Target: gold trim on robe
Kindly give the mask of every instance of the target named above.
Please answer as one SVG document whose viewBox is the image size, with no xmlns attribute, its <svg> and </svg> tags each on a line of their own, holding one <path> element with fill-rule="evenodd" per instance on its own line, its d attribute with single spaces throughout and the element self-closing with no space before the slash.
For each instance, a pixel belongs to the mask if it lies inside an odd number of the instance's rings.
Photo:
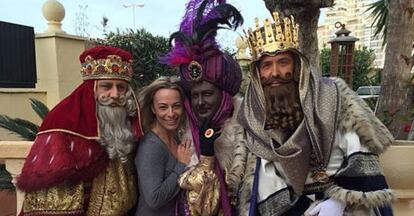
<svg viewBox="0 0 414 216">
<path fill-rule="evenodd" d="M 93 182 L 93 185 L 103 185 L 100 187 L 92 187 L 90 202 L 88 210 L 88 215 L 90 216 L 94 215 L 101 216 L 113 216 L 126 214 L 135 204 L 137 195 L 135 184 L 134 166 L 133 165 L 132 160 L 128 160 L 125 164 L 121 163 L 120 160 L 116 160 L 114 163 L 110 163 L 105 173 L 100 174 Z"/>
<path fill-rule="evenodd" d="M 24 212 L 24 215 L 34 215 L 37 213 L 46 213 L 51 215 L 64 213 L 67 214 L 79 214 L 83 212 L 83 202 L 84 194 L 83 183 L 73 185 L 61 185 L 28 193 L 25 194 L 25 199 L 23 205 L 22 211 Z"/>
<path fill-rule="evenodd" d="M 110 216 L 124 215 L 133 207 L 136 201 L 135 171 L 133 165 L 133 161 L 129 159 L 126 163 L 122 163 L 117 159 L 110 161 L 108 166 L 105 171 L 100 174 L 93 180 L 88 210 L 87 213 L 88 216 L 106 215 Z M 59 214 L 78 215 L 84 212 L 83 206 L 84 198 L 84 182 L 72 185 L 64 184 L 24 194 L 25 198 L 23 205 L 23 209 L 24 215 L 30 215 L 45 214 L 52 215 Z"/>
<path fill-rule="evenodd" d="M 190 211 L 192 216 L 199 216 L 216 215 L 219 213 L 220 191 L 220 186 L 218 178 L 214 171 L 214 157 L 204 157 L 199 164 L 197 164 L 194 168 L 187 171 L 180 175 L 178 182 L 182 189 L 186 190 L 187 201 L 189 206 Z"/>
</svg>

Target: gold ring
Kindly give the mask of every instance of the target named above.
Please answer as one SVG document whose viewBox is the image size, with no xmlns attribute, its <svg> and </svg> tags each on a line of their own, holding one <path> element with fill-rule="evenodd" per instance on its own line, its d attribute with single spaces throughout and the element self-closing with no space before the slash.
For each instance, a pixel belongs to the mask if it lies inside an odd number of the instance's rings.
<svg viewBox="0 0 414 216">
<path fill-rule="evenodd" d="M 214 132 L 214 130 L 210 128 L 206 130 L 204 136 L 207 138 L 211 138 L 213 136 Z"/>
</svg>

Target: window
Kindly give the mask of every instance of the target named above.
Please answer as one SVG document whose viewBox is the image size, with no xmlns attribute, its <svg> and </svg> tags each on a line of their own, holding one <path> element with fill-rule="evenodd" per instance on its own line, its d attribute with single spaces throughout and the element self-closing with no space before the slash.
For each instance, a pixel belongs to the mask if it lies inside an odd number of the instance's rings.
<svg viewBox="0 0 414 216">
<path fill-rule="evenodd" d="M 36 83 L 36 69 L 35 56 L 34 33 L 33 27 L 24 26 L 0 21 L 0 87 L 5 88 L 34 88 Z"/>
</svg>

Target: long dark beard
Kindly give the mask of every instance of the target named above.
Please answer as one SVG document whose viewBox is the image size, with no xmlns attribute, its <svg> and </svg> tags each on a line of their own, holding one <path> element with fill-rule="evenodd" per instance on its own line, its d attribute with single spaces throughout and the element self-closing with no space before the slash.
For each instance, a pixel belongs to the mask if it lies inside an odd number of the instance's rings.
<svg viewBox="0 0 414 216">
<path fill-rule="evenodd" d="M 129 153 L 131 153 L 134 147 L 135 139 L 130 121 L 129 122 L 128 118 L 131 114 L 128 110 L 129 110 L 128 103 L 123 101 L 127 101 L 130 99 L 122 99 L 122 102 L 118 101 L 114 103 L 108 103 L 108 99 L 106 97 L 102 102 L 98 97 L 98 107 L 97 107 L 100 131 L 100 143 L 105 149 L 110 159 L 119 158 L 122 162 L 126 162 L 128 158 Z"/>
<path fill-rule="evenodd" d="M 266 116 L 265 129 L 295 130 L 301 122 L 303 118 L 303 112 L 300 103 L 299 97 L 298 86 L 296 82 L 293 81 L 277 86 L 266 85 L 263 87 L 266 104 Z"/>
</svg>

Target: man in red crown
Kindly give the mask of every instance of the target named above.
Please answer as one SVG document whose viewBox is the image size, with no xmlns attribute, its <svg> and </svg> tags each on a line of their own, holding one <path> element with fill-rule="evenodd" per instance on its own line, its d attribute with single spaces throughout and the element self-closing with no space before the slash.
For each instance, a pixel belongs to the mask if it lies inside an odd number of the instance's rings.
<svg viewBox="0 0 414 216">
<path fill-rule="evenodd" d="M 121 49 L 107 46 L 99 46 L 85 51 L 80 55 L 81 67 L 81 72 L 84 82 L 70 95 L 58 104 L 45 118 L 25 163 L 17 184 L 18 188 L 25 192 L 25 198 L 20 215 L 125 215 L 134 205 L 136 201 L 136 193 L 135 178 L 132 155 L 136 141 L 143 135 L 140 123 L 139 108 L 133 91 L 129 83 L 133 74 L 131 54 Z"/>
</svg>

